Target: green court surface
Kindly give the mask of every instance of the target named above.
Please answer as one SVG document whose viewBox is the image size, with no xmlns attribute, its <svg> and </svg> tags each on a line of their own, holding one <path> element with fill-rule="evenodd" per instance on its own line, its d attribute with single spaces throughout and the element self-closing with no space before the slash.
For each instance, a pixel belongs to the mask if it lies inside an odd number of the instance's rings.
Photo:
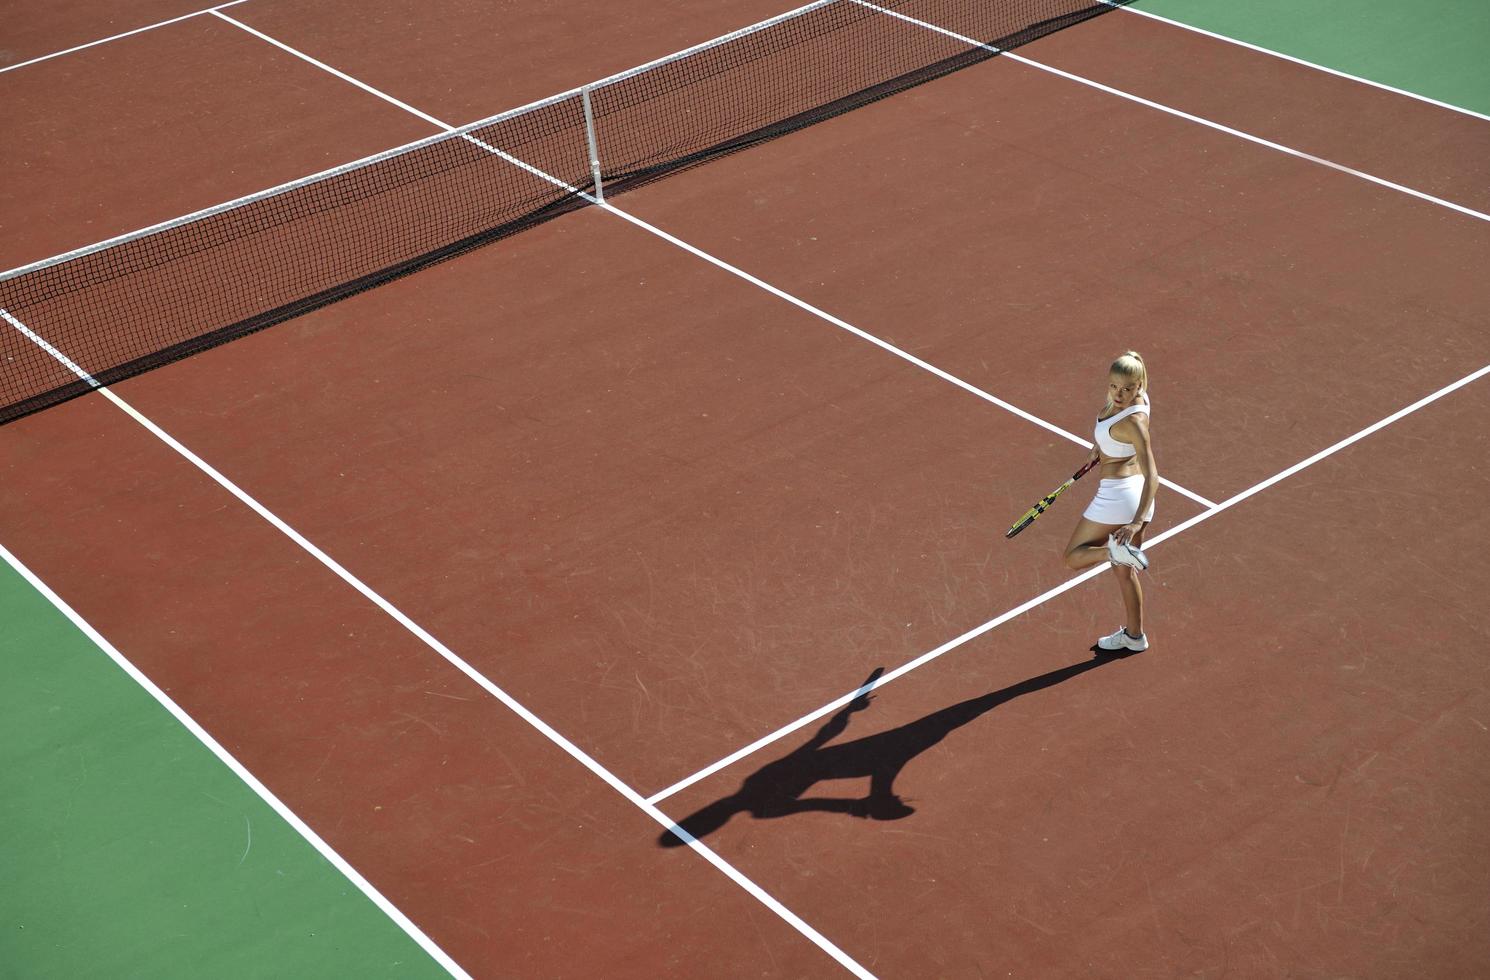
<svg viewBox="0 0 1490 980">
<path fill-rule="evenodd" d="M 1490 4 L 1481 0 L 1420 0 L 1414 3 L 1344 0 L 1138 0 L 1137 9 L 1476 112 L 1490 115 Z"/>
<path fill-rule="evenodd" d="M 445 972 L 266 803 L 9 565 L 0 561 L 0 720 L 0 978 L 107 978 L 392 977 L 443 976 Z"/>
<path fill-rule="evenodd" d="M 441 968 L 222 762 L 11 567 L 0 561 L 0 893 L 0 978 L 65 977 L 414 977 L 443 975 Z M 1490 31 L 1490 3 L 1430 0 L 1409 4 L 1353 0 L 1140 0 L 1137 8 L 1475 111 L 1490 114 L 1490 59 L 1483 54 Z"/>
</svg>

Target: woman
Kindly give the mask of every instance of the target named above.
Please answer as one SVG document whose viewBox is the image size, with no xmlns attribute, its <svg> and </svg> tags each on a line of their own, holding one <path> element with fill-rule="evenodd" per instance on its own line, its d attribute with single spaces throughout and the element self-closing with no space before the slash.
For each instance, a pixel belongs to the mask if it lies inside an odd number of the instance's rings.
<svg viewBox="0 0 1490 980">
<path fill-rule="evenodd" d="M 1111 635 L 1096 641 L 1100 650 L 1141 652 L 1149 647 L 1143 624 L 1143 593 L 1135 572 L 1149 566 L 1141 547 L 1147 527 L 1153 516 L 1158 477 L 1150 436 L 1150 408 L 1147 373 L 1141 355 L 1129 350 L 1112 362 L 1109 375 L 1107 404 L 1097 421 L 1092 459 L 1100 460 L 1100 482 L 1094 498 L 1073 531 L 1064 556 L 1067 566 L 1075 571 L 1106 561 L 1113 562 L 1127 616 L 1126 624 Z"/>
</svg>

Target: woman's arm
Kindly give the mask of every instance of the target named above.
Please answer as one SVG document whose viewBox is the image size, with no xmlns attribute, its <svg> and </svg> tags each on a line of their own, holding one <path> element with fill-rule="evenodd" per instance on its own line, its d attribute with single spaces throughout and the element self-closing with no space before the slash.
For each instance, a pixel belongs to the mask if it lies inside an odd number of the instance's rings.
<svg viewBox="0 0 1490 980">
<path fill-rule="evenodd" d="M 1125 543 L 1142 530 L 1144 515 L 1155 499 L 1159 478 L 1150 438 L 1148 418 L 1146 414 L 1136 414 L 1113 427 L 1128 429 L 1122 435 L 1126 441 L 1135 447 L 1136 462 L 1145 478 L 1144 485 L 1133 523 L 1118 529 L 1114 534 L 1114 538 L 1121 543 Z"/>
</svg>

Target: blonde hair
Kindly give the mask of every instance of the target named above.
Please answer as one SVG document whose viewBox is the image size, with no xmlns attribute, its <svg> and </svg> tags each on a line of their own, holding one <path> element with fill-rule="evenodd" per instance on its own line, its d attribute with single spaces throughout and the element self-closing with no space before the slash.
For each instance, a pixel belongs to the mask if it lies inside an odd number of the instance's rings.
<svg viewBox="0 0 1490 980">
<path fill-rule="evenodd" d="M 1138 352 L 1129 350 L 1118 356 L 1112 363 L 1110 367 L 1110 374 L 1117 374 L 1131 380 L 1137 379 L 1140 394 L 1146 394 L 1148 390 L 1148 378 L 1146 366 L 1142 357 Z M 1103 414 L 1113 411 L 1114 405 L 1109 397 Z"/>
</svg>

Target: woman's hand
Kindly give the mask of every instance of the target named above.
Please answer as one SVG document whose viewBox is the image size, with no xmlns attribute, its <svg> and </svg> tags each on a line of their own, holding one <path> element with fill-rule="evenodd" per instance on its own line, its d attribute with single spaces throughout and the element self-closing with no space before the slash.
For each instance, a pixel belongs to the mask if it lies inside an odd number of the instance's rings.
<svg viewBox="0 0 1490 980">
<path fill-rule="evenodd" d="M 1114 533 L 1114 539 L 1121 544 L 1128 544 L 1137 534 L 1141 532 L 1143 527 L 1142 522 L 1135 522 L 1118 528 Z"/>
</svg>

